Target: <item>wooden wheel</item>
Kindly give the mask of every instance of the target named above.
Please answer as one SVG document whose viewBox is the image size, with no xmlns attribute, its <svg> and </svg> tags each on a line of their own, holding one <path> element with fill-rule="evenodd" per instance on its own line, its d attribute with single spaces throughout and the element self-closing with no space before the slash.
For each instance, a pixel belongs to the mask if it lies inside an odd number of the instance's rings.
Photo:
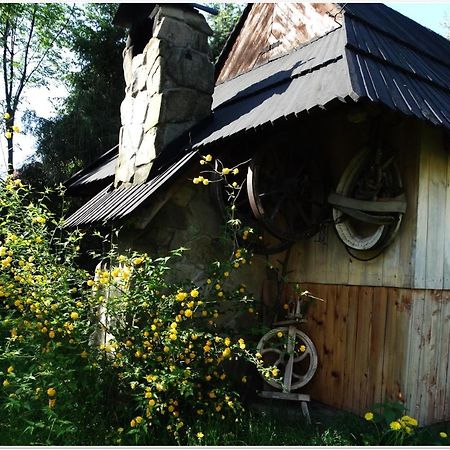
<svg viewBox="0 0 450 450">
<path fill-rule="evenodd" d="M 313 377 L 317 368 L 318 360 L 316 348 L 310 338 L 303 332 L 292 325 L 288 327 L 279 327 L 271 330 L 262 337 L 257 346 L 257 350 L 262 356 L 264 362 L 267 366 L 272 365 L 277 367 L 280 371 L 283 378 L 282 382 L 270 379 L 265 380 L 268 384 L 277 389 L 281 389 L 285 392 L 290 392 L 299 388 L 307 384 Z"/>
<path fill-rule="evenodd" d="M 250 164 L 247 177 L 247 187 L 251 209 L 256 219 L 262 222 L 270 233 L 284 240 L 295 241 L 308 238 L 316 234 L 325 215 L 326 205 L 324 177 L 315 165 L 310 155 L 302 155 L 298 150 L 287 147 L 284 151 L 267 150 L 259 153 L 253 158 Z"/>
<path fill-rule="evenodd" d="M 236 212 L 235 213 L 237 217 L 243 224 L 252 228 L 258 229 L 259 225 L 252 213 L 249 202 L 249 197 L 247 192 L 246 175 L 244 170 L 232 179 L 242 187 L 235 201 Z M 279 253 L 288 249 L 294 243 L 291 240 L 281 239 L 276 236 L 268 243 L 259 239 L 258 236 L 251 236 L 250 239 L 244 240 L 240 239 L 239 245 L 244 246 L 255 253 L 267 255 Z M 214 197 L 221 213 L 224 218 L 230 217 L 228 209 L 230 204 L 231 198 L 225 187 L 223 182 L 213 182 L 211 186 Z M 216 160 L 215 169 L 220 171 Z M 218 179 L 217 174 L 214 179 Z"/>
<path fill-rule="evenodd" d="M 357 250 L 368 250 L 383 249 L 391 243 L 399 229 L 403 214 L 406 210 L 406 202 L 403 194 L 400 174 L 393 160 L 393 156 L 386 152 L 379 151 L 378 161 L 376 156 L 368 149 L 364 149 L 354 157 L 342 175 L 335 192 L 329 196 L 329 201 L 333 206 L 333 217 L 337 233 L 339 237 L 347 247 Z"/>
</svg>

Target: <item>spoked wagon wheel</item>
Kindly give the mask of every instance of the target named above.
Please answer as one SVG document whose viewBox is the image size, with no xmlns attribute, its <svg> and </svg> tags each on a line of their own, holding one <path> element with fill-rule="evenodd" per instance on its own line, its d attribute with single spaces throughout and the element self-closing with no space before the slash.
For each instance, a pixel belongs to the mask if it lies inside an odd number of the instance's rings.
<svg viewBox="0 0 450 450">
<path fill-rule="evenodd" d="M 256 154 L 250 163 L 247 179 L 247 187 L 251 209 L 255 217 L 262 222 L 269 232 L 282 239 L 296 241 L 309 238 L 317 232 L 326 212 L 326 201 L 324 176 L 313 162 L 311 154 L 303 154 L 296 149 L 287 147 L 284 151 L 265 150 Z"/>
<path fill-rule="evenodd" d="M 278 368 L 283 378 L 282 383 L 272 379 L 266 379 L 265 381 L 274 388 L 289 392 L 297 389 L 307 384 L 313 377 L 317 368 L 318 360 L 316 348 L 310 338 L 303 332 L 299 330 L 294 326 L 276 328 L 271 330 L 262 337 L 257 346 L 257 350 L 262 356 L 264 362 L 267 366 L 272 365 Z"/>
<path fill-rule="evenodd" d="M 333 206 L 333 217 L 337 233 L 339 237 L 347 247 L 360 251 L 385 248 L 391 243 L 399 229 L 403 214 L 406 210 L 406 202 L 402 186 L 401 177 L 394 160 L 393 155 L 386 151 L 378 150 L 378 154 L 374 156 L 374 152 L 367 148 L 358 153 L 349 164 L 340 179 L 335 194 L 330 195 L 329 201 Z"/>
<path fill-rule="evenodd" d="M 241 187 L 240 191 L 234 190 L 235 193 L 238 192 L 235 201 L 235 215 L 241 221 L 243 225 L 248 226 L 255 229 L 259 228 L 258 223 L 254 217 L 250 207 L 246 181 L 246 174 L 243 169 L 239 174 L 233 176 L 233 180 Z M 293 243 L 293 241 L 280 238 L 272 235 L 272 239 L 263 241 L 256 236 L 251 236 L 250 239 L 240 241 L 238 245 L 245 246 L 255 253 L 267 255 L 279 253 L 288 249 Z M 216 199 L 219 209 L 224 218 L 229 218 L 229 213 L 227 210 L 229 207 L 231 199 L 227 191 L 234 191 L 225 187 L 223 182 L 216 182 L 211 184 L 213 194 Z M 216 171 L 221 171 L 216 161 L 215 168 Z M 213 178 L 219 179 L 218 174 Z M 229 165 L 232 166 L 231 162 Z"/>
</svg>

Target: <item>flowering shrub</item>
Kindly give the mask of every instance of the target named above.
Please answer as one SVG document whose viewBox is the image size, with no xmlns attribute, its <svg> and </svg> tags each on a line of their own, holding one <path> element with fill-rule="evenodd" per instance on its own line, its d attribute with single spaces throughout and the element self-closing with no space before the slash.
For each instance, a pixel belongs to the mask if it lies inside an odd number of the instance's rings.
<svg viewBox="0 0 450 450">
<path fill-rule="evenodd" d="M 234 336 L 220 324 L 221 304 L 245 305 L 249 298 L 243 286 L 239 285 L 228 291 L 223 287 L 246 257 L 246 249 L 233 248 L 230 260 L 216 263 L 203 284 L 167 282 L 172 261 L 180 255 L 181 250 L 161 259 L 139 254 L 118 255 L 114 246 L 93 275 L 78 267 L 80 232 L 62 233 L 59 223 L 46 207 L 44 201 L 31 202 L 31 192 L 18 180 L 9 179 L 0 186 L 0 384 L 0 426 L 4 444 L 149 443 L 155 433 L 168 432 L 168 442 L 202 441 L 204 430 L 196 428 L 197 419 L 237 417 L 242 407 L 229 377 L 229 368 L 236 357 L 245 357 L 270 378 L 274 368 L 263 368 L 260 355 L 253 355 L 242 337 Z"/>
<path fill-rule="evenodd" d="M 386 403 L 374 405 L 374 411 L 369 411 L 364 414 L 364 419 L 373 424 L 376 434 L 365 437 L 369 440 L 365 443 L 372 445 L 401 445 L 414 442 L 416 431 L 417 431 L 418 423 L 416 419 L 405 414 L 405 408 L 403 404 L 399 402 L 384 402 Z"/>
</svg>

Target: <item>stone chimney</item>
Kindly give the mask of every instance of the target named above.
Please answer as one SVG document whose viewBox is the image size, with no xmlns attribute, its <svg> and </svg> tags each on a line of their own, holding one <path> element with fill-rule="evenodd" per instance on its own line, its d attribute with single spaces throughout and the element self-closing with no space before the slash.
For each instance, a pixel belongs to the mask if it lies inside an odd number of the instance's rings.
<svg viewBox="0 0 450 450">
<path fill-rule="evenodd" d="M 214 87 L 214 67 L 208 57 L 208 38 L 212 32 L 205 19 L 199 12 L 187 5 L 157 4 L 153 9 L 149 17 L 133 23 L 123 54 L 123 63 L 126 86 L 124 99 L 121 106 L 121 126 L 119 138 L 119 155 L 115 176 L 115 187 L 122 185 L 141 184 L 147 180 L 154 158 L 160 154 L 168 144 L 211 113 L 212 95 Z"/>
</svg>

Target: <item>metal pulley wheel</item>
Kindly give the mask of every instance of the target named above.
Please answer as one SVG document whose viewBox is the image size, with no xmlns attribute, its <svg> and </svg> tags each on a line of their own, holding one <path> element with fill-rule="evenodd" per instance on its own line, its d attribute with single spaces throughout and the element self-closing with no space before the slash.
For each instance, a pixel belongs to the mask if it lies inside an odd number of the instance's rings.
<svg viewBox="0 0 450 450">
<path fill-rule="evenodd" d="M 262 337 L 257 346 L 257 351 L 261 354 L 265 366 L 274 366 L 278 368 L 282 377 L 282 383 L 272 379 L 264 379 L 268 384 L 277 389 L 283 390 L 285 392 L 290 392 L 300 388 L 308 383 L 312 378 L 316 371 L 318 363 L 318 358 L 316 349 L 311 339 L 303 332 L 299 330 L 293 325 L 272 329 Z"/>
<path fill-rule="evenodd" d="M 377 157 L 367 147 L 357 154 L 351 161 L 341 176 L 335 193 L 330 194 L 328 200 L 333 207 L 333 217 L 337 234 L 346 246 L 352 249 L 363 251 L 381 249 L 385 248 L 391 243 L 399 229 L 402 217 L 406 210 L 406 200 L 403 190 L 400 174 L 394 160 L 393 155 L 386 151 L 379 149 Z"/>
<path fill-rule="evenodd" d="M 268 150 L 257 153 L 253 158 L 250 164 L 247 177 L 247 187 L 251 209 L 256 219 L 262 222 L 266 229 L 272 234 L 284 240 L 295 241 L 306 239 L 316 234 L 327 210 L 324 177 L 314 162 L 311 153 L 303 154 L 294 148 L 288 147 L 280 151 Z"/>
</svg>

